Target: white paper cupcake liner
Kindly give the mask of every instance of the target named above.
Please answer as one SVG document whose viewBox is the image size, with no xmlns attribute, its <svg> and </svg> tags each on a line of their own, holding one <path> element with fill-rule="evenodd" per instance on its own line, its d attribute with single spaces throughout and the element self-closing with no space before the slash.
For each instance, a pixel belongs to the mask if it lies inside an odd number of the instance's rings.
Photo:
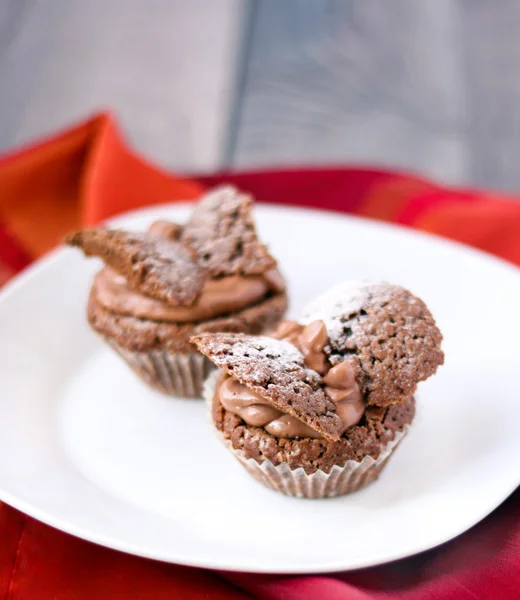
<svg viewBox="0 0 520 600">
<path fill-rule="evenodd" d="M 217 432 L 220 439 L 250 474 L 261 483 L 274 490 L 290 496 L 305 498 L 325 498 L 343 495 L 359 490 L 377 479 L 392 453 L 397 447 L 409 430 L 409 426 L 405 425 L 402 430 L 398 431 L 379 456 L 375 459 L 366 455 L 361 462 L 350 460 L 342 467 L 334 465 L 329 473 L 320 470 L 308 475 L 303 468 L 291 469 L 287 463 L 283 462 L 276 466 L 269 460 L 264 460 L 261 464 L 251 458 L 245 458 L 241 450 L 233 448 L 231 442 L 223 436 L 221 432 Z M 209 375 L 204 386 L 204 397 L 207 403 L 211 406 L 216 381 L 220 372 L 218 371 Z"/>
<path fill-rule="evenodd" d="M 119 345 L 112 340 L 106 340 L 110 345 L 126 362 L 136 374 L 150 386 L 168 395 L 179 396 L 189 398 L 201 398 L 205 378 L 215 367 L 211 361 L 201 354 L 196 352 L 185 354 L 157 351 L 139 352 L 131 351 Z"/>
<path fill-rule="evenodd" d="M 284 462 L 275 466 L 270 460 L 265 460 L 260 464 L 254 459 L 248 459 L 244 457 L 242 451 L 233 448 L 230 441 L 225 439 L 221 436 L 226 447 L 230 449 L 247 471 L 256 479 L 268 487 L 274 490 L 290 496 L 305 498 L 327 498 L 347 494 L 361 489 L 377 479 L 392 453 L 406 434 L 409 427 L 405 426 L 402 431 L 397 432 L 394 438 L 376 460 L 366 455 L 361 462 L 350 460 L 342 467 L 334 465 L 329 473 L 320 470 L 308 475 L 303 468 L 292 469 Z"/>
</svg>

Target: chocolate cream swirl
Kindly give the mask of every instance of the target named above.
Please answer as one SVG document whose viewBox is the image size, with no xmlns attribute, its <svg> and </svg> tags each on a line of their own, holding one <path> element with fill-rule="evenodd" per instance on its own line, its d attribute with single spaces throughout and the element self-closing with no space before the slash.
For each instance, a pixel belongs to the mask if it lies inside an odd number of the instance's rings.
<svg viewBox="0 0 520 600">
<path fill-rule="evenodd" d="M 283 321 L 272 336 L 290 342 L 302 352 L 306 365 L 323 376 L 324 390 L 328 397 L 335 403 L 337 413 L 343 424 L 342 433 L 360 421 L 365 411 L 365 405 L 355 378 L 354 369 L 348 361 L 344 361 L 330 369 L 323 349 L 329 341 L 324 321 L 314 321 L 305 327 L 293 321 Z M 222 374 L 218 381 L 215 394 L 221 405 L 228 411 L 236 414 L 249 425 L 263 428 L 273 436 L 281 438 L 297 438 L 302 437 L 322 439 L 321 435 L 296 417 L 287 414 L 275 408 L 259 394 L 229 376 Z"/>
<path fill-rule="evenodd" d="M 109 267 L 105 267 L 94 278 L 94 291 L 99 302 L 107 309 L 116 313 L 154 321 L 174 323 L 193 323 L 236 312 L 260 302 L 268 293 L 281 293 L 285 288 L 284 281 L 278 270 L 274 268 L 260 275 L 250 276 L 234 275 L 206 281 L 200 295 L 193 305 L 171 305 L 143 294 L 129 286 L 125 278 Z M 182 228 L 176 224 L 160 221 L 155 223 L 149 228 L 149 232 L 173 241 L 177 239 Z"/>
</svg>

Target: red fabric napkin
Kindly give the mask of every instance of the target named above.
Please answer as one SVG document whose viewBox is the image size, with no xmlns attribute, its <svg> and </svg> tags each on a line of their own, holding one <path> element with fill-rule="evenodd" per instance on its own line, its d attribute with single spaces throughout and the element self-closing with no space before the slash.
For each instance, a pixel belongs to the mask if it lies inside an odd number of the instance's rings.
<svg viewBox="0 0 520 600">
<path fill-rule="evenodd" d="M 207 187 L 226 180 L 252 192 L 260 201 L 326 208 L 396 222 L 456 239 L 494 253 L 520 265 L 520 201 L 504 195 L 446 188 L 410 175 L 375 170 L 346 168 L 291 170 L 221 175 L 184 179 L 166 173 L 147 163 L 126 146 L 111 115 L 102 114 L 42 143 L 0 159 L 0 284 L 58 243 L 65 232 L 73 227 L 92 224 L 119 212 L 141 206 L 197 197 Z M 516 492 L 494 514 L 465 534 L 435 550 L 382 567 L 328 576 L 268 576 L 211 572 L 155 562 L 112 551 L 69 536 L 40 523 L 5 505 L 0 505 L 0 598 L 7 600 L 95 599 L 250 598 L 298 600 L 320 598 L 331 600 L 404 598 L 409 600 L 452 599 L 520 599 L 520 491 Z"/>
</svg>

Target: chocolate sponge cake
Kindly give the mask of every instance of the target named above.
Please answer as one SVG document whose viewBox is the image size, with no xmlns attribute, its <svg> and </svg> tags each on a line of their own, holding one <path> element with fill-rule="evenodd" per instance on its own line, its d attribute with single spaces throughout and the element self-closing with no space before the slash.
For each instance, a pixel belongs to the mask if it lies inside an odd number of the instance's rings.
<svg viewBox="0 0 520 600">
<path fill-rule="evenodd" d="M 100 258 L 106 266 L 94 277 L 87 308 L 89 323 L 128 363 L 138 375 L 153 387 L 168 394 L 195 397 L 200 397 L 204 378 L 212 367 L 212 363 L 197 351 L 189 338 L 204 332 L 239 332 L 258 334 L 273 328 L 283 316 L 287 303 L 284 279 L 278 270 L 276 261 L 258 239 L 252 213 L 252 198 L 229 186 L 222 186 L 208 193 L 199 201 L 186 225 L 160 221 L 152 224 L 147 232 L 136 233 L 99 228 L 83 230 L 70 234 L 65 242 L 81 249 L 85 255 Z"/>
<path fill-rule="evenodd" d="M 385 406 L 409 397 L 415 392 L 417 383 L 430 377 L 443 362 L 443 354 L 440 348 L 442 336 L 424 302 L 404 288 L 386 283 L 354 282 L 341 283 L 314 300 L 304 309 L 300 321 L 305 324 L 322 318 L 328 331 L 329 341 L 324 350 L 330 364 L 335 365 L 347 357 L 358 373 L 358 383 L 368 403 Z"/>
<path fill-rule="evenodd" d="M 415 392 L 418 383 L 434 373 L 444 359 L 440 346 L 442 337 L 430 313 L 423 302 L 399 286 L 353 282 L 339 286 L 312 302 L 297 321 L 285 321 L 269 336 L 255 336 L 236 333 L 203 334 L 193 338 L 193 343 L 221 370 L 208 379 L 207 390 L 214 424 L 225 443 L 250 473 L 269 487 L 290 495 L 309 497 L 325 497 L 353 492 L 376 479 L 390 456 L 407 432 L 415 413 Z"/>
</svg>

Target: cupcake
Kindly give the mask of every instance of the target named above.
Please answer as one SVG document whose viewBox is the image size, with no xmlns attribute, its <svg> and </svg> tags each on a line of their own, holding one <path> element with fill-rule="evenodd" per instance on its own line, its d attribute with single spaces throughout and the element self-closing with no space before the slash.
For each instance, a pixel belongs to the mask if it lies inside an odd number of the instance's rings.
<svg viewBox="0 0 520 600">
<path fill-rule="evenodd" d="M 88 322 L 145 382 L 164 393 L 188 397 L 200 397 L 204 379 L 211 369 L 213 364 L 196 350 L 189 338 L 204 332 L 239 332 L 258 334 L 273 328 L 283 316 L 287 305 L 285 282 L 277 268 L 277 263 L 257 237 L 252 212 L 252 199 L 230 186 L 217 188 L 203 197 L 184 226 L 164 221 L 154 222 L 145 233 L 98 228 L 84 230 L 68 235 L 65 243 L 82 249 L 85 255 L 101 258 L 106 266 L 95 276 L 88 302 Z"/>
<path fill-rule="evenodd" d="M 415 413 L 415 392 L 418 383 L 432 375 L 445 358 L 440 348 L 442 336 L 425 304 L 404 288 L 384 283 L 353 282 L 339 285 L 310 304 L 297 321 L 283 321 L 271 336 L 254 336 L 236 333 L 207 333 L 191 338 L 197 346 L 220 370 L 211 375 L 206 384 L 205 394 L 211 406 L 212 421 L 225 444 L 248 471 L 259 481 L 275 490 L 291 496 L 321 498 L 346 494 L 362 488 L 375 480 L 408 431 Z"/>
</svg>

